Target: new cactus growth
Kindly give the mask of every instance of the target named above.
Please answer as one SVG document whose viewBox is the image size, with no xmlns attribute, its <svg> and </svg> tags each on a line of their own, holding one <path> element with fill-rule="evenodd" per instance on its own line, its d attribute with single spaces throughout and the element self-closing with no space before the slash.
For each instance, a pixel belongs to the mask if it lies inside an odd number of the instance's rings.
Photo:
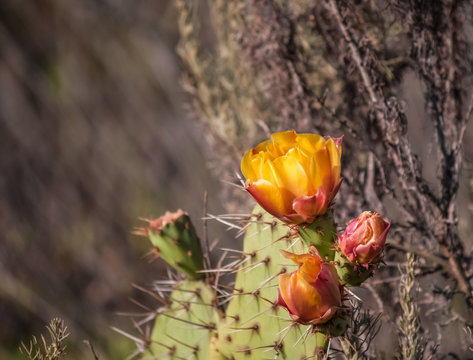
<svg viewBox="0 0 473 360">
<path fill-rule="evenodd" d="M 204 268 L 202 249 L 200 242 L 189 216 L 181 210 L 173 213 L 169 212 L 159 218 L 153 220 L 145 219 L 150 225 L 139 229 L 134 233 L 148 237 L 154 247 L 154 251 L 170 265 L 180 272 L 195 280 L 204 278 L 204 274 L 198 272 Z"/>
</svg>

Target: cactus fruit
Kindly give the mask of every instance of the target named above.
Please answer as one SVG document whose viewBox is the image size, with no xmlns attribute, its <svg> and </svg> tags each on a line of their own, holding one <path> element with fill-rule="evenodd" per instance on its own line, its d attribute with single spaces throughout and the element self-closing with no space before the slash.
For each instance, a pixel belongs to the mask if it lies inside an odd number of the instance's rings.
<svg viewBox="0 0 473 360">
<path fill-rule="evenodd" d="M 313 223 L 299 225 L 299 235 L 304 242 L 309 246 L 312 244 L 317 248 L 319 254 L 323 260 L 330 261 L 334 259 L 335 253 L 335 240 L 337 235 L 332 213 L 330 211 L 322 217 L 318 217 Z"/>
<path fill-rule="evenodd" d="M 374 274 L 374 270 L 377 265 L 358 265 L 351 262 L 339 252 L 336 252 L 334 260 L 335 260 L 336 268 L 339 278 L 341 284 L 349 286 L 358 286 L 360 285 L 371 276 Z"/>
</svg>

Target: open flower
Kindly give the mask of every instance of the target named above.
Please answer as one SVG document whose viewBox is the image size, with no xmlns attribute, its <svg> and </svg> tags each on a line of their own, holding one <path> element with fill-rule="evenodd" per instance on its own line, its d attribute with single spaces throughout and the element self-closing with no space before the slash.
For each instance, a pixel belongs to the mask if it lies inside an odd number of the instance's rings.
<svg viewBox="0 0 473 360">
<path fill-rule="evenodd" d="M 385 246 L 386 238 L 391 224 L 383 219 L 379 214 L 365 211 L 355 219 L 349 222 L 343 236 L 339 236 L 339 242 L 341 253 L 350 261 L 365 265 L 378 263 Z"/>
<path fill-rule="evenodd" d="M 340 175 L 341 139 L 325 138 L 315 134 L 298 134 L 293 130 L 271 134 L 271 139 L 261 143 L 253 149 L 246 152 L 241 163 L 241 168 L 246 180 L 246 189 L 264 209 L 274 216 L 288 223 L 299 224 L 312 222 L 316 216 L 324 214 L 331 205 L 341 183 Z"/>
<path fill-rule="evenodd" d="M 312 247 L 310 253 L 298 255 L 281 250 L 283 256 L 299 264 L 299 269 L 289 274 L 284 274 L 279 276 L 279 292 L 278 305 L 287 309 L 292 319 L 304 324 L 323 324 L 333 317 L 342 303 L 342 289 L 339 283 L 337 273 L 332 264 L 324 263 L 318 254 L 316 248 Z"/>
</svg>

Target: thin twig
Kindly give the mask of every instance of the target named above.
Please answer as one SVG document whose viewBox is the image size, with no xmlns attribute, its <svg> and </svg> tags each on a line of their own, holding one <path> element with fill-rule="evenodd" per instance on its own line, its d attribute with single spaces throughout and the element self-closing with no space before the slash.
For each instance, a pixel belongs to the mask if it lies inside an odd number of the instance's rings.
<svg viewBox="0 0 473 360">
<path fill-rule="evenodd" d="M 89 340 L 84 340 L 84 343 L 87 344 L 94 358 L 94 360 L 99 360 L 99 358 L 93 346 Z"/>
</svg>

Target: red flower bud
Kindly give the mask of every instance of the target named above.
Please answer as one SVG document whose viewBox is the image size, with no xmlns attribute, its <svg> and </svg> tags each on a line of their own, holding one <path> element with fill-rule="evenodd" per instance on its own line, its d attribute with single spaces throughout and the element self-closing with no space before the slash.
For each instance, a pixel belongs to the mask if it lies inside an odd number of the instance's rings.
<svg viewBox="0 0 473 360">
<path fill-rule="evenodd" d="M 349 222 L 343 236 L 339 236 L 339 243 L 341 252 L 349 261 L 364 265 L 369 264 L 373 264 L 378 262 L 385 247 L 386 238 L 391 224 L 383 219 L 379 214 L 365 211 L 355 219 Z"/>
</svg>

